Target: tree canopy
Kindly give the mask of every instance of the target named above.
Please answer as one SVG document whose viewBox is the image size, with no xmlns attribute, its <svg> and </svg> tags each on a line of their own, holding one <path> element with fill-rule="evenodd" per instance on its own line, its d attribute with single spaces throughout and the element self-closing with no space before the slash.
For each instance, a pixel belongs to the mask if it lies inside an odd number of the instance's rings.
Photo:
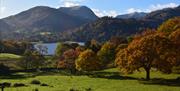
<svg viewBox="0 0 180 91">
<path fill-rule="evenodd" d="M 151 68 L 155 68 L 160 71 L 167 73 L 170 73 L 173 66 L 176 64 L 177 60 L 177 52 L 176 48 L 171 40 L 164 36 L 163 35 L 162 33 L 159 33 L 151 31 L 148 31 L 144 33 L 135 38 L 134 39 L 128 46 L 127 48 L 119 51 L 116 58 L 116 63 L 121 70 L 121 71 L 126 72 L 132 72 L 139 69 L 140 68 L 144 68 L 146 72 L 146 79 L 149 80 L 150 78 L 150 70 Z"/>
<path fill-rule="evenodd" d="M 180 17 L 177 17 L 170 19 L 163 23 L 158 29 L 158 31 L 169 33 L 171 33 L 172 32 L 180 29 Z"/>
<path fill-rule="evenodd" d="M 76 61 L 76 69 L 80 71 L 89 71 L 98 70 L 100 66 L 100 62 L 97 57 L 95 52 L 91 51 L 93 50 L 88 49 L 88 50 L 83 51 L 85 52 L 81 52 L 77 60 Z"/>
</svg>

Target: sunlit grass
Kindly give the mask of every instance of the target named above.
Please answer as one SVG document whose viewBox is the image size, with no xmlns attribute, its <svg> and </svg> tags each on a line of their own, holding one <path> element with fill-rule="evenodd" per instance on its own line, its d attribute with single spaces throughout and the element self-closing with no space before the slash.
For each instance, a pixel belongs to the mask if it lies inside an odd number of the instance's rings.
<svg viewBox="0 0 180 91">
<path fill-rule="evenodd" d="M 0 53 L 0 59 L 5 59 L 3 60 L 8 59 L 20 59 L 21 57 L 21 56 L 13 54 L 5 53 Z"/>
<path fill-rule="evenodd" d="M 12 87 L 10 88 L 6 88 L 6 90 L 4 91 L 33 91 L 33 89 L 39 89 L 39 91 L 68 91 L 72 88 L 79 91 L 85 91 L 90 88 L 93 89 L 90 91 L 178 91 L 180 90 L 180 86 L 168 86 L 165 84 L 145 84 L 141 83 L 138 79 L 140 78 L 144 78 L 145 77 L 145 73 L 143 72 L 137 72 L 135 73 L 130 75 L 120 75 L 120 77 L 118 78 L 108 78 L 104 77 L 104 78 L 99 77 L 81 76 L 67 76 L 56 74 L 58 75 L 48 75 L 50 74 L 45 75 L 41 75 L 33 77 L 19 77 L 21 76 L 11 79 L 4 79 L 0 78 L 1 82 L 22 83 L 23 83 L 29 86 L 25 87 L 21 87 L 17 88 Z M 151 72 L 151 77 L 154 78 L 174 79 L 175 79 L 180 75 L 176 74 L 163 74 L 159 72 Z M 38 85 L 33 85 L 29 83 L 33 80 L 35 79 L 36 79 L 42 82 L 40 83 L 45 83 L 49 85 L 50 86 L 45 87 Z M 108 74 L 118 72 L 118 70 L 116 69 L 107 69 L 109 70 L 101 71 L 100 70 L 100 74 L 102 72 L 103 74 L 106 73 Z M 126 76 L 131 77 L 135 79 L 126 78 L 128 79 L 123 78 Z M 20 75 L 26 75 L 21 73 Z"/>
</svg>

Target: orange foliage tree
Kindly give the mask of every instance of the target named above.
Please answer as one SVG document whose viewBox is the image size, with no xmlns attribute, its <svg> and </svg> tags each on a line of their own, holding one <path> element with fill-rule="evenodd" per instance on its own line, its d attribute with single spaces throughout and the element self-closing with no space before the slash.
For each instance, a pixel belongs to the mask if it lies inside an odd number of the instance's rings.
<svg viewBox="0 0 180 91">
<path fill-rule="evenodd" d="M 170 73 L 173 66 L 176 64 L 177 60 L 177 56 L 178 56 L 176 52 L 177 52 L 176 48 L 174 46 L 173 42 L 166 37 L 161 33 L 159 33 L 152 31 L 146 31 L 140 35 L 135 37 L 133 41 L 130 43 L 126 49 L 121 50 L 117 53 L 116 62 L 117 66 L 119 67 L 121 71 L 126 72 L 132 72 L 139 69 L 140 68 L 144 68 L 146 72 L 146 79 L 149 80 L 150 78 L 150 72 L 151 68 L 155 68 L 160 71 L 167 73 Z"/>
<path fill-rule="evenodd" d="M 178 59 L 177 67 L 178 66 L 180 66 L 180 29 L 178 30 L 177 30 L 173 32 L 169 35 L 170 40 L 172 40 L 176 46 L 177 54 L 178 56 L 179 54 Z"/>
<path fill-rule="evenodd" d="M 75 61 L 79 54 L 79 52 L 73 49 L 70 49 L 66 51 L 63 53 L 63 56 L 60 60 L 58 64 L 58 68 L 60 68 L 69 69 L 71 72 L 72 73 L 76 72 L 75 71 Z"/>
</svg>

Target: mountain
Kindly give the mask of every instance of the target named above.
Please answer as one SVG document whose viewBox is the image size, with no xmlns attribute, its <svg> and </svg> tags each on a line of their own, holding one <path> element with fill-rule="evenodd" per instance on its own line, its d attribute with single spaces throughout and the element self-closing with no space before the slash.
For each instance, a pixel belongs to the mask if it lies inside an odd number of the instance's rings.
<svg viewBox="0 0 180 91">
<path fill-rule="evenodd" d="M 62 37 L 62 38 L 75 41 L 87 41 L 93 39 L 95 39 L 99 41 L 105 41 L 109 39 L 113 36 L 118 36 L 125 37 L 133 35 L 141 32 L 148 28 L 155 29 L 163 22 L 171 18 L 178 16 L 180 16 L 180 7 L 175 7 L 177 8 L 169 8 L 156 11 L 150 13 L 140 19 L 128 18 L 130 19 L 124 19 L 105 17 L 101 18 L 94 22 L 86 24 L 78 28 L 77 28 L 70 32 L 63 33 L 64 37 Z"/>
<path fill-rule="evenodd" d="M 166 20 L 175 16 L 180 16 L 180 6 L 173 8 L 167 8 L 160 10 L 154 11 L 148 14 L 144 17 L 144 20 L 152 20 L 161 22 Z"/>
<path fill-rule="evenodd" d="M 109 17 L 103 17 L 94 22 L 86 24 L 70 32 L 66 32 L 61 35 L 61 38 L 64 38 L 64 40 L 78 41 L 82 41 L 84 42 L 93 39 L 95 39 L 99 41 L 104 41 L 108 40 L 113 36 L 117 36 L 126 37 L 140 32 L 147 28 L 152 28 L 148 23 L 134 19 L 121 19 Z"/>
<path fill-rule="evenodd" d="M 0 33 L 12 30 L 12 27 L 7 24 L 4 20 L 0 20 Z M 4 31 L 5 30 L 7 31 Z"/>
<path fill-rule="evenodd" d="M 140 12 L 135 12 L 133 13 L 121 15 L 116 16 L 116 18 L 125 19 L 133 18 L 136 19 L 140 19 L 146 16 L 147 14 L 148 13 Z"/>
<path fill-rule="evenodd" d="M 132 18 L 124 19 L 116 18 L 104 17 L 99 19 L 96 16 L 91 10 L 84 6 L 78 7 L 72 7 L 66 8 L 64 7 L 57 9 L 42 6 L 38 6 L 13 16 L 8 17 L 1 20 L 0 21 L 1 31 L 6 32 L 3 34 L 5 39 L 6 38 L 21 40 L 23 39 L 31 41 L 38 41 L 53 42 L 69 40 L 78 41 L 85 41 L 93 39 L 95 39 L 99 41 L 105 41 L 109 39 L 113 36 L 117 36 L 126 37 L 143 31 L 147 28 L 152 28 L 156 29 L 160 24 L 168 19 L 178 16 L 180 16 L 180 6 L 175 8 L 168 8 L 151 12 L 147 14 L 143 17 L 138 19 Z"/>
<path fill-rule="evenodd" d="M 0 20 L 0 40 L 4 38 L 10 37 L 14 36 L 12 34 L 12 31 L 13 27 L 9 26 L 4 20 Z"/>
<path fill-rule="evenodd" d="M 60 11 L 65 13 L 71 15 L 82 18 L 87 19 L 93 21 L 98 19 L 98 18 L 91 9 L 85 6 L 75 6 L 73 7 L 60 7 L 59 9 Z"/>
<path fill-rule="evenodd" d="M 84 24 L 88 23 L 92 21 L 90 18 L 88 19 L 83 18 L 78 16 L 72 15 L 71 15 L 69 10 L 69 13 L 63 12 L 61 10 L 44 6 L 38 6 L 33 8 L 32 8 L 26 11 L 20 13 L 16 15 L 8 17 L 4 19 L 3 20 L 7 22 L 10 26 L 14 27 L 14 31 L 29 32 L 48 32 L 46 31 L 55 32 L 59 32 L 74 28 L 78 27 Z M 91 13 L 93 17 L 96 14 L 92 13 Z M 81 8 L 80 5 L 79 8 Z M 70 8 L 73 9 L 73 7 Z M 95 20 L 95 18 L 92 19 Z M 81 12 L 80 10 L 79 13 Z"/>
</svg>

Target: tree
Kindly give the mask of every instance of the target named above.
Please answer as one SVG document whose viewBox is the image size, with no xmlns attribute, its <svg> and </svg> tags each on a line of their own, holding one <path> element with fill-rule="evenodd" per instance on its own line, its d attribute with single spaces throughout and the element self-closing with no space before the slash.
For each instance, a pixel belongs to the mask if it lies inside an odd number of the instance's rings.
<svg viewBox="0 0 180 91">
<path fill-rule="evenodd" d="M 101 47 L 99 42 L 93 39 L 91 41 L 87 41 L 85 44 L 86 48 L 89 49 L 90 49 L 97 53 L 100 49 Z"/>
<path fill-rule="evenodd" d="M 180 29 L 179 29 L 175 31 L 170 34 L 169 37 L 173 42 L 179 46 L 180 46 L 180 39 L 179 41 L 180 37 Z"/>
<path fill-rule="evenodd" d="M 132 42 L 133 38 L 133 36 L 128 36 L 127 39 L 128 43 Z"/>
<path fill-rule="evenodd" d="M 77 58 L 75 65 L 76 63 L 76 69 L 80 71 L 89 71 L 98 70 L 100 66 L 100 62 L 97 57 L 95 52 L 91 51 L 93 50 L 87 49 L 89 50 L 85 50 L 83 53 L 82 51 L 78 57 L 78 60 Z"/>
<path fill-rule="evenodd" d="M 56 58 L 57 57 L 61 57 L 66 50 L 71 49 L 70 45 L 62 43 L 58 43 L 55 53 Z"/>
<path fill-rule="evenodd" d="M 116 53 L 115 48 L 116 50 L 116 45 L 110 42 L 106 42 L 101 48 L 99 52 L 98 51 L 97 55 L 99 59 L 100 61 L 101 59 L 102 65 L 106 66 L 107 64 L 114 63 Z"/>
<path fill-rule="evenodd" d="M 68 69 L 72 72 L 70 73 L 74 73 L 76 69 L 75 68 L 75 61 L 77 58 L 79 54 L 79 52 L 73 49 L 70 49 L 66 51 L 63 53 L 63 58 L 59 61 L 58 66 L 58 68 L 63 68 Z"/>
<path fill-rule="evenodd" d="M 20 61 L 21 68 L 22 67 L 26 69 L 30 69 L 34 68 L 38 69 L 40 67 L 44 65 L 45 59 L 43 55 L 39 52 L 35 50 L 31 50 L 27 49 L 24 54 L 22 60 L 23 61 Z"/>
<path fill-rule="evenodd" d="M 169 33 L 170 33 L 177 30 L 178 29 L 180 29 L 180 17 L 176 17 L 171 19 L 170 19 L 163 23 L 158 29 L 158 31 Z"/>
<path fill-rule="evenodd" d="M 126 38 L 114 36 L 110 38 L 112 39 L 109 40 L 109 42 L 115 45 L 116 46 L 121 45 L 119 44 L 124 44 L 128 42 L 126 39 Z"/>
<path fill-rule="evenodd" d="M 43 55 L 47 55 L 48 51 L 48 48 L 45 46 L 41 44 L 39 44 L 36 46 L 36 50 L 43 56 Z"/>
<path fill-rule="evenodd" d="M 127 48 L 128 44 L 122 44 L 118 45 L 116 49 L 116 53 L 117 53 L 121 50 Z"/>
<path fill-rule="evenodd" d="M 2 63 L 0 63 L 0 74 L 5 75 L 9 74 L 10 70 L 10 68 Z"/>
<path fill-rule="evenodd" d="M 1 40 L 0 43 L 0 53 L 2 53 L 4 49 L 4 46 Z"/>
<path fill-rule="evenodd" d="M 150 78 L 150 72 L 151 68 L 156 68 L 156 69 L 165 73 L 170 73 L 173 66 L 176 64 L 178 55 L 176 53 L 177 51 L 173 44 L 171 40 L 170 40 L 161 33 L 157 33 L 152 31 L 147 31 L 133 40 L 128 46 L 127 48 L 119 51 L 116 58 L 116 63 L 121 70 L 121 71 L 126 72 L 132 72 L 139 69 L 140 68 L 144 68 L 146 72 L 146 79 L 149 80 Z"/>
<path fill-rule="evenodd" d="M 169 35 L 170 40 L 172 40 L 176 46 L 177 54 L 180 55 L 180 39 L 179 41 L 180 37 L 180 29 L 177 30 L 173 32 Z M 178 56 L 178 59 L 179 63 L 178 61 L 177 66 L 180 66 L 180 56 Z"/>
</svg>

